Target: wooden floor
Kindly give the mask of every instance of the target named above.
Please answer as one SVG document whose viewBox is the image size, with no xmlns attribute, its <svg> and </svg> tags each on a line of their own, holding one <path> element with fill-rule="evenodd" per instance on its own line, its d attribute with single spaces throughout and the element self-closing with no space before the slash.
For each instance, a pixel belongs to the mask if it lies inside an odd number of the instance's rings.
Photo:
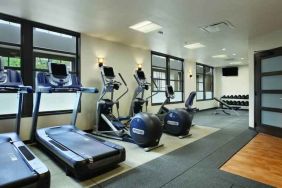
<svg viewBox="0 0 282 188">
<path fill-rule="evenodd" d="M 268 135 L 264 134 L 258 134 L 254 139 L 243 148 L 221 167 L 221 170 L 251 179 L 260 182 L 277 187 L 282 187 L 282 139 Z"/>
</svg>

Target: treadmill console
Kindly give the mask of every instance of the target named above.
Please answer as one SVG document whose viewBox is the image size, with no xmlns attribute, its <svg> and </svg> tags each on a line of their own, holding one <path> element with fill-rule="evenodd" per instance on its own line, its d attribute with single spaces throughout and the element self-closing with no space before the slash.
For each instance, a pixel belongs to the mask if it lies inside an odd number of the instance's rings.
<svg viewBox="0 0 282 188">
<path fill-rule="evenodd" d="M 50 76 L 49 80 L 52 85 L 59 86 L 67 86 L 72 85 L 72 81 L 70 75 L 67 70 L 67 68 L 65 64 L 58 64 L 49 62 L 48 64 Z"/>
</svg>

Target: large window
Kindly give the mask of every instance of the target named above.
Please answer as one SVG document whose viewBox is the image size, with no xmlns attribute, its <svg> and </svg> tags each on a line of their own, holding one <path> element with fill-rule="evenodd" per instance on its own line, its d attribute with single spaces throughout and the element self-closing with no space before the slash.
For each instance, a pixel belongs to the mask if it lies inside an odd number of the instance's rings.
<svg viewBox="0 0 282 188">
<path fill-rule="evenodd" d="M 77 55 L 76 52 L 76 37 L 74 36 L 48 30 L 36 27 L 33 27 L 33 45 L 34 71 L 34 75 L 39 71 L 48 71 L 48 62 L 58 63 L 65 64 L 70 72 L 77 73 L 76 60 Z M 75 94 L 71 93 L 56 93 L 51 95 L 49 94 L 42 94 L 42 100 L 40 108 L 40 112 L 45 112 L 65 110 L 66 111 L 73 109 L 73 103 L 71 102 L 75 100 Z"/>
<path fill-rule="evenodd" d="M 155 52 L 152 52 L 151 56 L 152 60 L 152 94 L 157 93 L 157 94 L 152 97 L 152 104 L 155 105 L 163 103 L 166 99 L 165 92 L 166 85 L 171 85 L 174 89 L 175 94 L 175 98 L 170 100 L 169 103 L 178 103 L 183 102 L 183 87 L 184 83 L 183 78 L 183 64 L 184 60 L 179 58 Z"/>
<path fill-rule="evenodd" d="M 61 63 L 66 64 L 69 71 L 80 76 L 80 61 L 79 57 L 80 34 L 75 32 L 30 21 L 3 14 L 0 14 L 0 57 L 4 63 L 5 67 L 10 69 L 14 69 L 21 72 L 24 84 L 27 85 L 35 86 L 35 76 L 38 71 L 48 71 L 48 62 Z M 54 95 L 43 94 L 42 103 L 39 110 L 45 114 L 69 113 L 72 108 L 72 102 L 75 94 L 52 94 Z M 14 96 L 8 97 L 12 94 L 1 94 L 0 103 L 5 104 L 5 101 L 14 102 L 16 104 L 2 105 L 6 108 L 0 108 L 0 118 L 14 117 L 17 105 Z M 23 108 L 23 117 L 29 117 L 32 115 L 32 109 L 35 97 L 29 94 L 25 96 Z M 3 98 L 4 103 L 2 101 Z"/>
<path fill-rule="evenodd" d="M 2 62 L 6 68 L 13 69 L 19 71 L 21 71 L 21 53 L 20 55 L 21 49 L 21 26 L 19 23 L 7 21 L 7 20 L 0 19 L 0 57 Z M 16 113 L 17 109 L 17 105 L 16 94 L 12 93 L 1 93 L 0 96 L 0 103 L 2 107 L 1 109 L 0 107 L 0 115 L 11 116 Z"/>
<path fill-rule="evenodd" d="M 212 92 L 214 91 L 213 86 L 213 67 L 197 63 L 196 66 L 196 78 L 197 96 L 197 101 L 208 100 L 212 100 L 213 98 L 214 93 Z"/>
</svg>

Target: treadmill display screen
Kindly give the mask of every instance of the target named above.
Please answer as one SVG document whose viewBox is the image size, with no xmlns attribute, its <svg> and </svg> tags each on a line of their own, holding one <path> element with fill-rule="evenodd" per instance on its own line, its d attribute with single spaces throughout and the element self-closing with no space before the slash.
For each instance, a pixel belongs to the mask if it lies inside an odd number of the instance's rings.
<svg viewBox="0 0 282 188">
<path fill-rule="evenodd" d="M 167 88 L 168 94 L 173 95 L 174 94 L 173 87 L 171 86 L 167 86 Z"/>
<path fill-rule="evenodd" d="M 104 66 L 103 68 L 104 74 L 106 77 L 115 77 L 114 72 L 112 67 L 108 67 Z"/>
<path fill-rule="evenodd" d="M 137 75 L 140 80 L 145 80 L 145 75 L 143 71 L 137 71 Z"/>
<path fill-rule="evenodd" d="M 67 69 L 65 64 L 61 64 L 51 63 L 51 71 L 54 76 L 67 76 Z"/>
</svg>

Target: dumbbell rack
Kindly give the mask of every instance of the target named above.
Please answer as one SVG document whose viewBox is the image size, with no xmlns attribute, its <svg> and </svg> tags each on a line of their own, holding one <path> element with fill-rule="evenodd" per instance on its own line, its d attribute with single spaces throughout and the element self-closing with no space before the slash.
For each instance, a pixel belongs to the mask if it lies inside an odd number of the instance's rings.
<svg viewBox="0 0 282 188">
<path fill-rule="evenodd" d="M 229 105 L 233 107 L 240 107 L 240 109 L 244 110 L 248 110 L 249 108 L 249 95 L 223 95 L 220 99 Z M 231 104 L 233 103 L 238 103 L 236 104 Z"/>
</svg>

